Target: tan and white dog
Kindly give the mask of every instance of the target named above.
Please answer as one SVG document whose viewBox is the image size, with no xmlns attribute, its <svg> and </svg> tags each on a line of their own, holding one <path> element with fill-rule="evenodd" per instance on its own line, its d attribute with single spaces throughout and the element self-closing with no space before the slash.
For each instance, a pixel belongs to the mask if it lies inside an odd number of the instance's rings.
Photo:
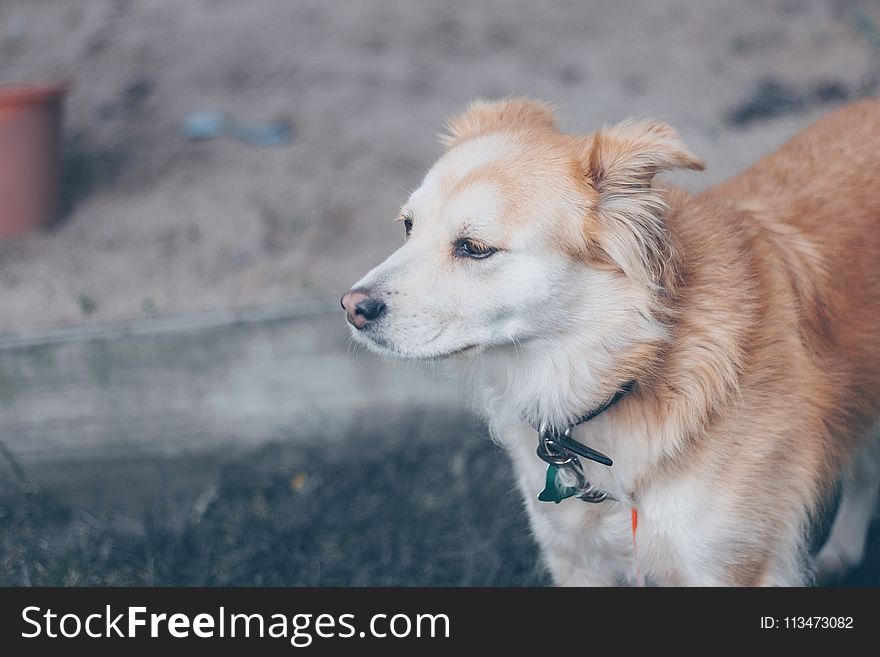
<svg viewBox="0 0 880 657">
<path fill-rule="evenodd" d="M 414 359 L 451 358 L 463 368 L 495 440 L 509 451 L 535 534 L 555 583 L 562 585 L 609 585 L 643 580 L 660 585 L 796 585 L 811 582 L 816 564 L 830 571 L 859 561 L 879 484 L 872 428 L 880 416 L 880 100 L 867 100 L 832 113 L 731 181 L 696 196 L 655 182 L 655 174 L 678 168 L 702 169 L 702 163 L 664 123 L 628 121 L 586 136 L 560 133 L 548 105 L 523 99 L 475 103 L 448 124 L 443 154 L 399 212 L 406 231 L 405 243 L 342 298 L 356 341 L 379 353 Z M 538 499 L 548 467 L 535 453 L 540 425 L 573 430 L 572 438 L 613 458 L 613 467 L 581 459 L 582 475 L 609 498 L 593 505 L 572 497 L 554 505 Z M 817 561 L 809 555 L 811 528 L 836 490 L 843 490 L 839 513 Z M 615 404 L 588 422 L 578 422 L 630 382 L 635 383 Z"/>
</svg>

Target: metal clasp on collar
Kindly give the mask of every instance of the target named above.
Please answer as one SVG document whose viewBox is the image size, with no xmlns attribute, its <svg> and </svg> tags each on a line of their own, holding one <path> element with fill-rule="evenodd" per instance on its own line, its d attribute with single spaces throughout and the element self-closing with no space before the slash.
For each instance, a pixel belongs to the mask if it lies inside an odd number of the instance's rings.
<svg viewBox="0 0 880 657">
<path fill-rule="evenodd" d="M 543 461 L 565 473 L 574 482 L 568 485 L 575 490 L 568 494 L 588 503 L 600 503 L 608 499 L 615 499 L 606 492 L 594 486 L 586 479 L 581 462 L 577 454 L 558 443 L 560 434 L 543 423 L 538 432 L 538 439 L 537 454 Z M 568 427 L 561 435 L 570 438 L 572 428 Z"/>
</svg>

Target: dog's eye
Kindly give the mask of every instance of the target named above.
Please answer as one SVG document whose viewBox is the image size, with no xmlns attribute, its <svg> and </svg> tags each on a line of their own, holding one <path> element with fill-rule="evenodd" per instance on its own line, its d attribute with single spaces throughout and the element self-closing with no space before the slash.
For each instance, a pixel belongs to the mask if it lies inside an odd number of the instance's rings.
<svg viewBox="0 0 880 657">
<path fill-rule="evenodd" d="M 413 219 L 410 217 L 405 217 L 403 222 L 405 229 L 405 237 L 409 237 L 411 233 L 413 225 Z"/>
<path fill-rule="evenodd" d="M 497 252 L 497 249 L 477 240 L 468 238 L 462 238 L 455 243 L 455 256 L 464 257 L 475 259 L 482 259 L 487 258 Z"/>
</svg>

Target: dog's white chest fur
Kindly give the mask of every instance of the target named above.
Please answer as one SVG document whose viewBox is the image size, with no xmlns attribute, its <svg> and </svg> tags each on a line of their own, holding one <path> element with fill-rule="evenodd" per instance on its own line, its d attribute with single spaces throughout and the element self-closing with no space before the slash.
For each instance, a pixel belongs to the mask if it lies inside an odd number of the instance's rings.
<svg viewBox="0 0 880 657">
<path fill-rule="evenodd" d="M 535 455 L 537 433 L 528 425 L 493 426 L 493 433 L 512 458 L 518 485 L 525 501 L 534 536 L 541 546 L 546 565 L 557 583 L 571 586 L 634 584 L 640 575 L 649 582 L 663 585 L 683 582 L 714 584 L 709 568 L 704 572 L 693 571 L 692 565 L 709 558 L 709 554 L 700 555 L 710 547 L 702 538 L 711 523 L 700 511 L 713 505 L 705 503 L 713 496 L 697 478 L 677 478 L 644 490 L 637 501 L 632 498 L 636 467 L 627 466 L 627 458 L 637 459 L 638 455 L 620 453 L 620 448 L 628 442 L 641 443 L 641 440 L 615 441 L 602 436 L 606 424 L 601 417 L 591 421 L 589 428 L 581 426 L 575 434 L 582 442 L 613 455 L 616 460 L 611 468 L 593 463 L 584 463 L 585 473 L 590 481 L 616 498 L 594 505 L 571 497 L 558 504 L 538 501 L 537 496 L 544 484 L 547 465 Z M 634 545 L 632 527 L 632 509 L 637 507 L 639 518 Z"/>
</svg>

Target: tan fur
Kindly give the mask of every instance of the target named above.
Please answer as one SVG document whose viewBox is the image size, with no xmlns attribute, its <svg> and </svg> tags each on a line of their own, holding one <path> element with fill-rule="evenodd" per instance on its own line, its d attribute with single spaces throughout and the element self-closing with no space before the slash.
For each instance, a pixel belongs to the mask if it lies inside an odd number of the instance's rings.
<svg viewBox="0 0 880 657">
<path fill-rule="evenodd" d="M 779 532 L 814 507 L 840 473 L 857 441 L 877 418 L 880 388 L 880 190 L 880 102 L 866 101 L 830 115 L 732 181 L 695 198 L 678 190 L 663 193 L 667 207 L 662 222 L 679 257 L 673 260 L 677 290 L 665 307 L 674 318 L 674 337 L 644 376 L 640 403 L 661 413 L 678 425 L 681 439 L 665 469 L 710 467 L 718 486 L 729 490 L 731 496 L 758 500 L 753 509 L 744 503 L 739 520 L 747 532 L 759 532 L 769 549 L 759 556 L 748 547 L 728 554 L 730 583 L 748 585 L 760 582 Z"/>
<path fill-rule="evenodd" d="M 618 263 L 626 274 L 647 284 L 664 284 L 664 265 L 672 258 L 671 245 L 662 224 L 661 218 L 665 210 L 665 203 L 660 193 L 652 187 L 653 178 L 659 173 L 678 168 L 703 170 L 703 163 L 685 148 L 678 136 L 668 125 L 662 123 L 626 121 L 612 127 L 600 130 L 589 141 L 583 156 L 586 163 L 584 173 L 598 196 L 598 202 L 595 211 L 604 221 L 616 224 L 614 231 L 605 231 L 609 239 L 605 249 L 614 249 L 608 254 Z M 667 276 L 665 283 L 667 287 L 673 283 Z"/>
<path fill-rule="evenodd" d="M 494 130 L 514 128 L 526 126 L 535 126 L 553 129 L 556 123 L 552 108 L 549 104 L 525 98 L 518 98 L 492 102 L 483 100 L 473 101 L 464 113 L 447 121 L 446 132 L 438 137 L 443 146 L 451 147 L 463 141 Z"/>
</svg>

